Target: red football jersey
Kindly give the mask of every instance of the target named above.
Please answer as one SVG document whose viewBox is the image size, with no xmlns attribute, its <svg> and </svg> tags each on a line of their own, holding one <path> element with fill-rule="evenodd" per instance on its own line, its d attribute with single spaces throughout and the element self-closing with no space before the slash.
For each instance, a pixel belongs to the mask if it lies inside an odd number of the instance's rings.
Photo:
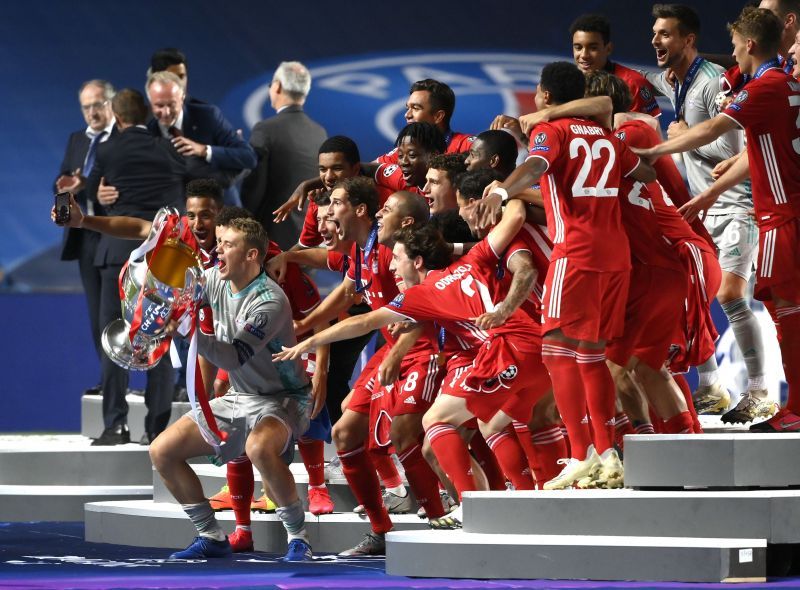
<svg viewBox="0 0 800 590">
<path fill-rule="evenodd" d="M 445 152 L 447 154 L 461 153 L 468 152 L 472 144 L 475 140 L 476 136 L 458 132 L 452 131 L 445 135 L 447 145 Z M 385 164 L 398 164 L 397 147 L 389 152 L 376 158 L 378 163 Z"/>
<path fill-rule="evenodd" d="M 800 216 L 800 116 L 800 83 L 775 66 L 748 83 L 731 105 L 723 111 L 723 115 L 730 117 L 745 129 L 754 203 L 758 224 L 762 231 L 772 229 Z"/>
<path fill-rule="evenodd" d="M 496 274 L 500 258 L 492 249 L 486 238 L 473 247 L 470 251 L 445 269 L 430 272 L 422 283 L 409 288 L 390 302 L 387 308 L 400 315 L 415 321 L 434 321 L 447 330 L 447 335 L 472 348 L 479 346 L 493 334 L 512 334 L 529 339 L 540 334 L 540 328 L 530 317 L 519 309 L 501 326 L 489 331 L 478 328 L 470 319 L 491 311 L 505 298 L 510 282 L 509 278 L 498 279 Z"/>
<path fill-rule="evenodd" d="M 671 157 L 660 157 L 653 163 L 657 176 L 657 182 L 647 185 L 663 234 L 674 243 L 700 238 L 712 247 L 711 253 L 717 251 L 713 240 L 698 216 L 691 224 L 691 233 L 687 234 L 685 229 L 688 225 L 677 212 L 676 206 L 680 207 L 692 198 L 678 169 Z M 616 134 L 628 147 L 641 148 L 648 148 L 656 145 L 662 141 L 657 132 L 642 120 L 627 121 L 616 129 Z M 676 215 L 681 220 L 675 219 Z"/>
<path fill-rule="evenodd" d="M 320 302 L 319 292 L 313 280 L 305 274 L 296 263 L 288 263 L 285 277 L 280 286 L 286 294 L 291 306 L 294 321 L 302 319 L 312 311 Z M 269 241 L 266 260 L 268 260 L 282 252 L 277 243 Z"/>
<path fill-rule="evenodd" d="M 528 299 L 519 307 L 537 322 L 541 323 L 543 290 L 552 251 L 552 244 L 544 229 L 537 225 L 525 223 L 520 231 L 507 248 L 502 260 L 503 268 L 507 270 L 507 261 L 516 253 L 522 251 L 530 253 L 537 276 Z"/>
<path fill-rule="evenodd" d="M 630 90 L 633 100 L 631 110 L 657 117 L 661 115 L 661 111 L 656 98 L 653 86 L 648 82 L 646 78 L 636 71 L 621 65 L 617 63 L 613 63 L 610 73 L 620 78 L 626 83 Z"/>
<path fill-rule="evenodd" d="M 530 156 L 544 159 L 548 167 L 540 182 L 543 196 L 549 234 L 554 245 L 552 259 L 568 258 L 572 267 L 596 271 L 624 271 L 630 269 L 630 254 L 627 237 L 622 225 L 619 200 L 621 178 L 630 174 L 639 164 L 640 159 L 609 131 L 588 119 L 566 118 L 538 125 L 531 134 Z"/>
<path fill-rule="evenodd" d="M 425 196 L 419 187 L 408 185 L 405 180 L 401 168 L 396 164 L 381 164 L 376 171 L 374 179 L 379 190 L 379 203 L 381 207 L 391 194 L 397 191 L 403 190 Z"/>
<path fill-rule="evenodd" d="M 324 240 L 318 230 L 317 216 L 318 210 L 317 204 L 313 200 L 308 203 L 304 219 L 304 222 L 298 242 L 302 247 L 309 248 L 319 246 Z"/>
</svg>

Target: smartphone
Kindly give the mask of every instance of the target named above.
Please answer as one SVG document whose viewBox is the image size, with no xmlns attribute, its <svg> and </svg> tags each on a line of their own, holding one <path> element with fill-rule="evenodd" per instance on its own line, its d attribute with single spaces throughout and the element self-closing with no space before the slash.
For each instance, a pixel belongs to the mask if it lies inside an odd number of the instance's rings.
<svg viewBox="0 0 800 590">
<path fill-rule="evenodd" d="M 70 192 L 60 192 L 55 195 L 55 208 L 56 216 L 55 220 L 57 224 L 66 224 L 70 219 Z"/>
</svg>

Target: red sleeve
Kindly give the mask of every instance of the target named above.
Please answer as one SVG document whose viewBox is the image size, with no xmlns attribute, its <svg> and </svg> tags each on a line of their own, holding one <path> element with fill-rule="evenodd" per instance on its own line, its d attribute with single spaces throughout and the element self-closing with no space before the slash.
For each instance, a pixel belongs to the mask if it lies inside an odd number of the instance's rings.
<svg viewBox="0 0 800 590">
<path fill-rule="evenodd" d="M 626 144 L 619 140 L 617 137 L 613 137 L 617 144 L 617 151 L 620 169 L 625 177 L 631 174 L 639 165 L 641 161 L 638 155 L 629 149 Z"/>
<path fill-rule="evenodd" d="M 397 164 L 398 160 L 397 151 L 396 147 L 389 152 L 385 154 L 378 157 L 376 161 L 381 164 Z"/>
<path fill-rule="evenodd" d="M 214 335 L 213 316 L 211 307 L 206 304 L 199 308 L 199 326 L 202 333 L 209 336 Z"/>
<path fill-rule="evenodd" d="M 317 246 L 321 244 L 323 240 L 318 230 L 317 216 L 318 210 L 318 206 L 312 200 L 307 207 L 301 234 L 298 241 L 301 246 L 308 248 Z"/>
<path fill-rule="evenodd" d="M 304 317 L 320 303 L 320 297 L 316 285 L 309 277 L 305 275 L 297 264 L 289 263 L 287 266 L 287 270 L 285 279 L 281 286 L 288 298 L 293 312 L 293 319 L 301 319 Z"/>
<path fill-rule="evenodd" d="M 733 102 L 721 113 L 736 121 L 743 128 L 747 126 L 754 121 L 760 121 L 769 116 L 769 110 L 772 106 L 768 95 L 762 93 L 763 86 L 755 83 L 761 80 L 754 80 L 747 85 L 736 97 Z"/>
<path fill-rule="evenodd" d="M 327 253 L 327 260 L 328 268 L 333 271 L 341 272 L 344 270 L 347 256 L 339 252 L 329 250 Z"/>
<path fill-rule="evenodd" d="M 399 294 L 390 302 L 384 307 L 387 309 L 415 321 L 421 322 L 428 320 L 435 320 L 438 316 L 436 311 L 437 307 L 435 293 L 431 293 L 430 285 L 426 284 L 419 284 L 411 287 Z"/>
<path fill-rule="evenodd" d="M 405 189 L 407 185 L 404 181 L 402 171 L 397 164 L 381 164 L 376 171 L 374 180 L 379 187 L 382 187 L 396 191 Z"/>
<path fill-rule="evenodd" d="M 531 136 L 531 145 L 529 151 L 529 157 L 537 156 L 546 160 L 548 164 L 548 168 L 557 160 L 561 150 L 561 134 L 559 129 L 550 123 L 541 123 L 533 129 Z"/>
<path fill-rule="evenodd" d="M 661 111 L 656 98 L 654 88 L 643 76 L 639 76 L 629 84 L 633 100 L 631 110 L 657 117 L 661 115 Z"/>
</svg>

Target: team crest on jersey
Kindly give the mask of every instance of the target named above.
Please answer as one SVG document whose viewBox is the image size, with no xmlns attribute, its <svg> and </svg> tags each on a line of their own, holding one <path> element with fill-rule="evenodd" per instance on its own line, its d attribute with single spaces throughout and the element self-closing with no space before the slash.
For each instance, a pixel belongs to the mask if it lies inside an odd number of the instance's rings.
<svg viewBox="0 0 800 590">
<path fill-rule="evenodd" d="M 383 176 L 387 178 L 391 176 L 398 169 L 398 165 L 394 164 L 393 164 L 386 167 L 383 172 Z"/>
<path fill-rule="evenodd" d="M 740 104 L 745 102 L 748 98 L 748 92 L 745 90 L 743 90 L 735 97 L 734 101 L 736 104 Z"/>
<path fill-rule="evenodd" d="M 515 117 L 535 110 L 534 99 L 542 68 L 549 63 L 561 60 L 562 56 L 532 53 L 489 51 L 479 52 L 468 50 L 451 49 L 446 52 L 424 51 L 403 53 L 339 56 L 324 60 L 306 62 L 314 81 L 312 89 L 304 108 L 307 114 L 328 129 L 339 129 L 357 139 L 359 149 L 364 159 L 370 160 L 393 149 L 397 134 L 406 124 L 404 117 L 410 85 L 415 81 L 431 78 L 447 83 L 457 96 L 457 105 L 452 122 L 452 130 L 471 134 L 486 128 L 488 118 L 500 113 Z M 270 70 L 232 90 L 219 105 L 234 126 L 250 129 L 257 122 L 275 115 L 269 103 L 269 89 L 274 72 Z"/>
<path fill-rule="evenodd" d="M 626 133 L 625 131 L 622 131 L 615 133 L 616 137 L 622 141 L 624 142 L 626 137 Z"/>
<path fill-rule="evenodd" d="M 653 97 L 652 93 L 650 92 L 649 88 L 643 86 L 643 87 L 640 88 L 640 95 L 644 101 L 650 101 Z"/>
</svg>

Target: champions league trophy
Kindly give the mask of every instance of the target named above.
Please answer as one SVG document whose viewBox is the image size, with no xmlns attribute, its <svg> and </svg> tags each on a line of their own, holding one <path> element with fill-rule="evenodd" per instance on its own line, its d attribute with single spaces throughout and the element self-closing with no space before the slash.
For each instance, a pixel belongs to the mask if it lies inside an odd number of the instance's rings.
<svg viewBox="0 0 800 590">
<path fill-rule="evenodd" d="M 111 360 L 122 368 L 136 370 L 147 370 L 155 366 L 169 348 L 171 336 L 165 333 L 170 320 L 183 320 L 190 316 L 195 316 L 201 297 L 204 278 L 196 240 L 176 209 L 164 207 L 156 214 L 149 236 L 142 245 L 132 252 L 120 274 L 119 283 L 123 318 L 111 322 L 102 332 L 102 347 Z"/>
</svg>

